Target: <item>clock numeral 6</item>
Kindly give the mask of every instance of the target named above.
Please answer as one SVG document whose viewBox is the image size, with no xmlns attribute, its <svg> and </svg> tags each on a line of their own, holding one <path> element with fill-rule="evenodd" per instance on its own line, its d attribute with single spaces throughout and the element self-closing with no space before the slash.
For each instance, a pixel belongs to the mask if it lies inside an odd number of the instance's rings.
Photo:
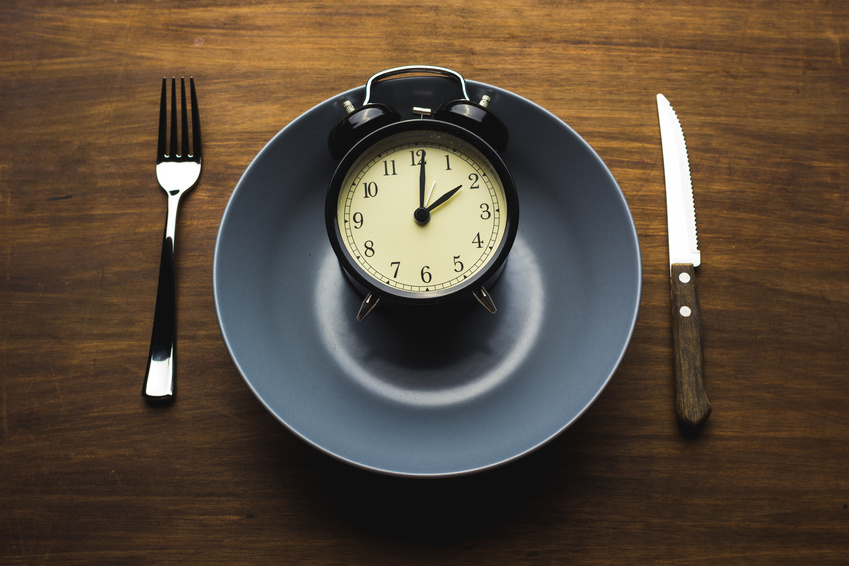
<svg viewBox="0 0 849 566">
<path fill-rule="evenodd" d="M 432 275 L 428 270 L 431 268 L 428 266 L 424 266 L 421 271 L 421 278 L 424 283 L 430 283 L 432 279 Z"/>
</svg>

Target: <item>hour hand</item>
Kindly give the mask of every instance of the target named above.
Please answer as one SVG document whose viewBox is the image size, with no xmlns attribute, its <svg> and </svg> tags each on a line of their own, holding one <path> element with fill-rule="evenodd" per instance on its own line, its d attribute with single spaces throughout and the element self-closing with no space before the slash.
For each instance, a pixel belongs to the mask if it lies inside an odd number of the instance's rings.
<svg viewBox="0 0 849 566">
<path fill-rule="evenodd" d="M 444 194 L 431 204 L 427 207 L 427 211 L 431 211 L 445 202 L 449 199 L 461 189 L 463 185 L 459 185 L 451 190 Z"/>
</svg>

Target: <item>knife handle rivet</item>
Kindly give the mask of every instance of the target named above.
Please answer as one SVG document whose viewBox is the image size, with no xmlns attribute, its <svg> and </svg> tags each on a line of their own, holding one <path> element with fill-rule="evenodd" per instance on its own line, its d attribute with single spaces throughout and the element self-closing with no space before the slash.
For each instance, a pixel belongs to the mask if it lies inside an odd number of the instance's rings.
<svg viewBox="0 0 849 566">
<path fill-rule="evenodd" d="M 680 282 L 685 284 L 689 282 L 690 280 L 690 275 L 685 272 L 681 272 L 678 277 Z"/>
<path fill-rule="evenodd" d="M 692 313 L 692 312 L 690 308 L 686 306 L 682 306 L 679 310 L 679 313 L 684 317 L 689 317 Z"/>
</svg>

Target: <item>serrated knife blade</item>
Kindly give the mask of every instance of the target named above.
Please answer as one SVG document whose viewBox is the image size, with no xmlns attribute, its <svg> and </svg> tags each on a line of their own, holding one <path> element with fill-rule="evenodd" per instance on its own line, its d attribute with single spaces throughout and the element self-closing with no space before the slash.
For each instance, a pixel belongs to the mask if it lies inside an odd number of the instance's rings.
<svg viewBox="0 0 849 566">
<path fill-rule="evenodd" d="M 687 426 L 698 426 L 709 417 L 711 409 L 704 387 L 703 354 L 700 313 L 695 284 L 695 267 L 700 265 L 701 259 L 698 247 L 695 210 L 686 143 L 680 121 L 670 103 L 662 94 L 657 94 L 657 101 L 662 147 L 666 191 L 673 329 L 673 345 L 675 376 L 676 412 L 681 423 Z"/>
</svg>

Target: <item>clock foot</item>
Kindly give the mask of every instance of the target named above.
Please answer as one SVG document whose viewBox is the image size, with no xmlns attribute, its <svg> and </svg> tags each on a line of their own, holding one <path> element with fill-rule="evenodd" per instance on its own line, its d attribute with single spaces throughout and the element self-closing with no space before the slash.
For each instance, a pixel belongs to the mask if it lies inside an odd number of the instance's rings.
<svg viewBox="0 0 849 566">
<path fill-rule="evenodd" d="M 379 301 L 379 297 L 371 293 L 369 293 L 365 298 L 362 303 L 360 307 L 356 317 L 357 321 L 362 321 L 375 307 Z"/>
<path fill-rule="evenodd" d="M 495 305 L 490 295 L 483 286 L 473 292 L 474 297 L 492 314 L 495 314 L 497 310 Z"/>
</svg>

